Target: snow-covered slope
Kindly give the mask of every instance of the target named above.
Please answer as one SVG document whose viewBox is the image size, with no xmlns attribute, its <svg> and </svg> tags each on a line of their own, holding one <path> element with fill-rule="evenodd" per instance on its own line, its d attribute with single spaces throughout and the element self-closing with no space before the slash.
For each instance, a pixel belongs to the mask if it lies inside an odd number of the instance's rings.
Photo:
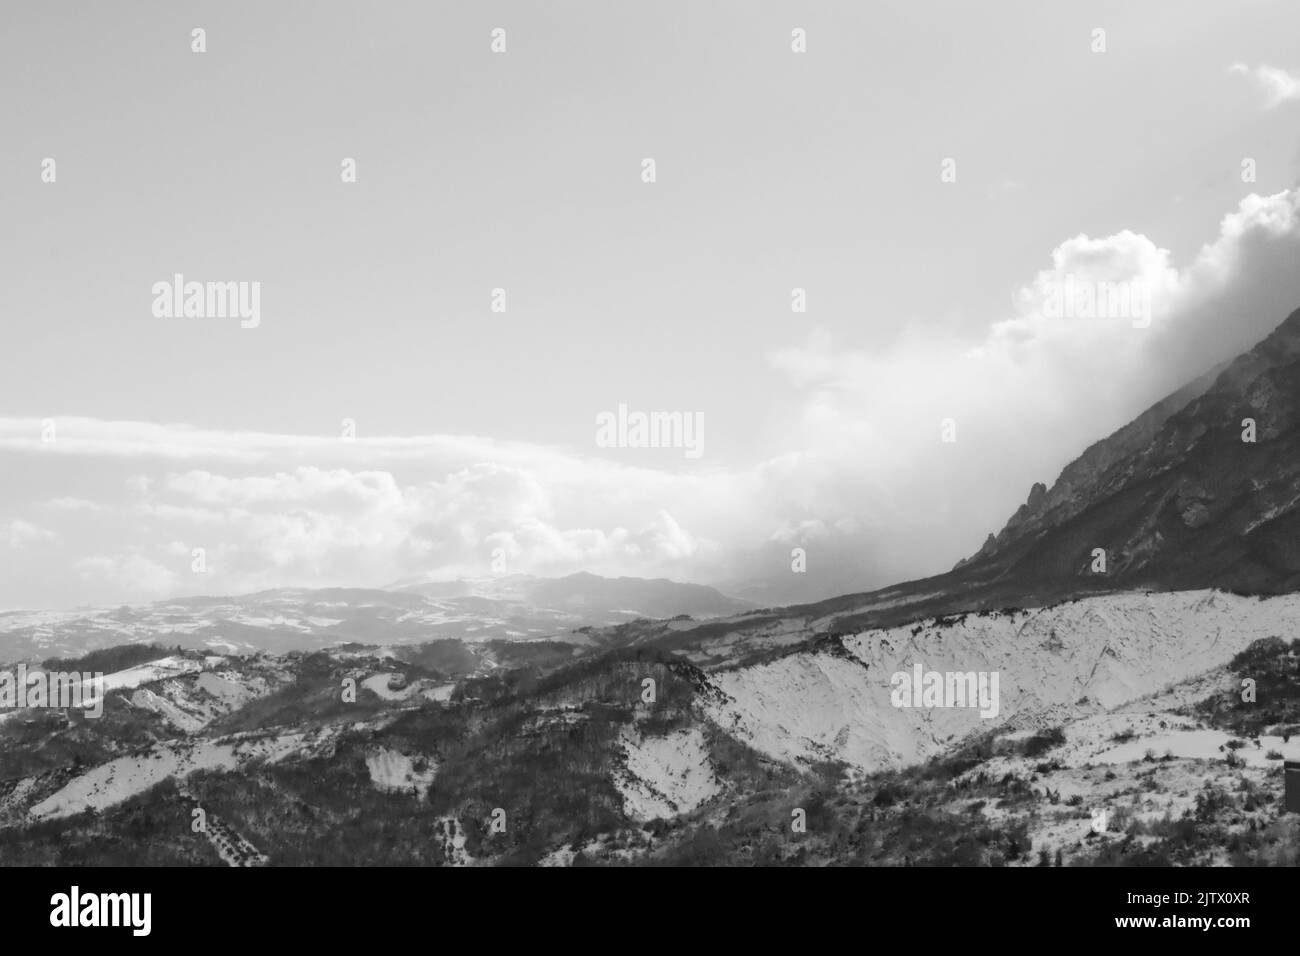
<svg viewBox="0 0 1300 956">
<path fill-rule="evenodd" d="M 251 701 L 268 695 L 291 679 L 288 669 L 278 664 L 236 659 L 229 661 L 220 657 L 208 657 L 202 665 L 192 660 L 168 658 L 131 671 L 142 671 L 152 666 L 158 673 L 152 678 L 142 675 L 140 680 L 130 683 L 122 683 L 118 675 L 109 675 L 105 680 L 106 684 L 116 683 L 122 688 L 137 687 L 128 700 L 134 707 L 154 712 L 182 733 L 196 734 L 214 720 L 243 706 Z"/>
<path fill-rule="evenodd" d="M 379 789 L 410 793 L 424 797 L 436 775 L 437 767 L 436 762 L 428 758 L 420 758 L 419 762 L 410 756 L 388 748 L 380 748 L 366 754 L 366 764 L 372 783 Z"/>
<path fill-rule="evenodd" d="M 711 763 L 702 730 L 697 727 L 662 736 L 643 737 L 633 728 L 626 729 L 621 742 L 626 766 L 615 774 L 614 781 L 623 796 L 625 812 L 630 819 L 644 821 L 660 818 L 667 819 L 695 810 L 720 792 L 720 786 Z"/>
<path fill-rule="evenodd" d="M 1188 716 L 1165 712 L 1152 712 L 1141 714 L 1123 713 L 1101 714 L 1070 723 L 1063 728 L 1065 743 L 1051 750 L 1052 760 L 1067 768 L 1143 762 L 1149 755 L 1194 760 L 1222 761 L 1230 750 L 1245 766 L 1276 769 L 1284 759 L 1300 760 L 1300 738 L 1289 739 L 1264 733 L 1238 749 L 1233 748 L 1234 735 L 1205 725 Z M 1028 777 L 1038 760 L 1019 756 L 1003 756 L 987 760 L 981 767 L 992 777 L 1012 773 Z"/>
<path fill-rule="evenodd" d="M 325 728 L 312 732 L 263 735 L 239 735 L 215 740 L 173 741 L 161 743 L 139 753 L 121 757 L 95 767 L 75 778 L 56 792 L 30 808 L 30 816 L 37 820 L 63 817 L 89 809 L 102 810 L 135 796 L 170 778 L 182 780 L 198 770 L 232 771 L 252 761 L 278 762 L 290 757 L 305 757 L 326 747 L 337 734 L 337 728 Z"/>
<path fill-rule="evenodd" d="M 942 752 L 966 736 L 1013 719 L 1019 723 L 1078 718 L 1109 709 L 1222 664 L 1258 638 L 1294 635 L 1300 625 L 1300 594 L 1261 599 L 1205 590 L 1167 593 L 1126 593 L 1084 599 L 1042 609 L 976 615 L 861 633 L 842 639 L 842 647 L 795 653 L 771 662 L 710 675 L 726 698 L 705 704 L 712 721 L 763 753 L 796 766 L 833 758 L 865 771 L 910 764 Z M 998 672 L 999 710 L 996 718 L 981 718 L 978 708 L 893 707 L 890 680 L 894 672 L 910 672 L 917 661 L 929 672 Z"/>
</svg>

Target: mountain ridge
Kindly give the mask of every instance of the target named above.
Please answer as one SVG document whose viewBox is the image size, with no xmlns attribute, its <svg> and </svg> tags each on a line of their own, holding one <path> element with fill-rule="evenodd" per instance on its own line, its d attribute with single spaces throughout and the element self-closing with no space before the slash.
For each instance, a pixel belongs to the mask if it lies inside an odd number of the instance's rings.
<svg viewBox="0 0 1300 956">
<path fill-rule="evenodd" d="M 1274 593 L 1300 586 L 1300 554 L 1279 540 L 1292 529 L 1300 479 L 1293 464 L 1300 444 L 1300 312 L 1295 311 L 1256 346 L 1210 373 L 1183 387 L 1131 423 L 1068 465 L 1051 491 L 1036 495 L 1040 508 L 1014 514 L 989 553 L 976 556 L 969 564 L 997 567 L 1005 574 L 1080 574 L 1095 547 L 1107 551 L 1107 578 L 1131 586 L 1182 588 L 1213 585 Z M 1089 472 L 1088 456 L 1104 463 Z M 1088 472 L 1084 481 L 1073 481 L 1078 472 Z"/>
</svg>

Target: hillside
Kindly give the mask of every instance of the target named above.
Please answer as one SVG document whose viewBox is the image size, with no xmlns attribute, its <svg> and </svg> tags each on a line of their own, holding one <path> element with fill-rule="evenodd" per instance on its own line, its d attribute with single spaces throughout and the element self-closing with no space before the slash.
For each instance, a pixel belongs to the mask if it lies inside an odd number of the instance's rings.
<svg viewBox="0 0 1300 956">
<path fill-rule="evenodd" d="M 1263 681 L 1264 721 L 1247 724 L 1230 668 L 1263 675 L 1294 666 L 1300 647 L 1281 639 L 1300 623 L 1300 602 L 1293 595 L 1259 600 L 1215 592 L 1098 596 L 1053 607 L 918 622 L 914 626 L 813 640 L 760 662 L 698 665 L 651 650 L 611 651 L 573 663 L 527 664 L 460 679 L 361 648 L 285 656 L 176 653 L 111 674 L 103 719 L 51 711 L 10 712 L 0 725 L 0 863 L 51 861 L 302 865 L 392 863 L 454 865 L 710 862 L 946 862 L 1028 862 L 1044 852 L 1081 863 L 1122 836 L 1169 837 L 1185 816 L 1209 813 L 1199 795 L 1210 778 L 1214 812 L 1270 847 L 1288 845 L 1277 835 L 1281 756 L 1300 757 L 1300 704 L 1292 681 Z M 998 670 L 1002 678 L 998 714 L 891 707 L 889 674 L 919 660 L 928 667 Z M 176 814 L 178 804 L 220 821 L 209 831 L 168 830 L 163 839 L 137 841 L 131 836 Z M 1088 810 L 1101 805 L 1114 811 L 1116 837 L 1094 843 Z M 789 829 L 794 810 L 803 810 L 806 831 Z M 354 701 L 339 692 L 348 680 L 357 688 Z"/>
</svg>

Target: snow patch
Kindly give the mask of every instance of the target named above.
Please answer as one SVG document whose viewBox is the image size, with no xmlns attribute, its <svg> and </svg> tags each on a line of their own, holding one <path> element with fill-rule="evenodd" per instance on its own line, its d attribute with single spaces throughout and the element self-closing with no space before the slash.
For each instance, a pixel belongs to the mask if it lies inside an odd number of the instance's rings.
<svg viewBox="0 0 1300 956">
<path fill-rule="evenodd" d="M 170 778 L 183 779 L 200 770 L 231 771 L 253 761 L 277 762 L 296 755 L 305 757 L 321 749 L 337 735 L 337 729 L 323 728 L 311 733 L 298 732 L 279 735 L 241 735 L 213 740 L 162 743 L 141 753 L 120 757 L 91 769 L 29 809 L 30 816 L 37 820 L 61 818 L 87 810 L 101 811 L 133 797 Z"/>
<path fill-rule="evenodd" d="M 415 688 L 409 685 L 400 689 L 390 689 L 389 680 L 400 675 L 388 673 L 381 673 L 362 680 L 362 686 L 371 691 L 383 699 L 391 701 L 404 700 L 409 697 Z"/>
<path fill-rule="evenodd" d="M 658 818 L 667 819 L 693 811 L 720 793 L 721 788 L 710 760 L 708 749 L 701 729 L 697 727 L 672 733 L 666 736 L 642 738 L 635 729 L 625 728 L 620 742 L 626 761 L 625 769 L 615 772 L 614 783 L 624 798 L 624 812 L 630 819 L 642 822 Z"/>
<path fill-rule="evenodd" d="M 418 758 L 422 765 L 418 767 L 416 759 L 391 749 L 382 748 L 366 754 L 366 762 L 372 783 L 379 789 L 406 792 L 415 791 L 417 796 L 424 797 L 436 775 L 437 765 L 432 759 L 425 757 Z"/>
</svg>

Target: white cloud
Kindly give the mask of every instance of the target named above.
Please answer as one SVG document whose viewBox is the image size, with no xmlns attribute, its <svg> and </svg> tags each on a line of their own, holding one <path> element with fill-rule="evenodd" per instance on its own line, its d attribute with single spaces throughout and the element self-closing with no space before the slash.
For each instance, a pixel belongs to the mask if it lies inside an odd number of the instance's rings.
<svg viewBox="0 0 1300 956">
<path fill-rule="evenodd" d="M 1252 69 L 1245 64 L 1238 62 L 1230 67 L 1229 73 L 1247 76 L 1252 79 L 1256 87 L 1264 97 L 1264 108 L 1272 109 L 1286 102 L 1300 100 L 1300 78 L 1281 68 L 1260 64 Z"/>
<path fill-rule="evenodd" d="M 55 511 L 66 512 L 95 512 L 104 510 L 102 505 L 88 499 L 80 497 L 65 496 L 54 498 L 43 503 L 45 507 Z"/>
<path fill-rule="evenodd" d="M 154 458 L 251 464 L 297 458 L 346 462 L 436 460 L 527 460 L 548 452 L 544 446 L 472 436 L 442 435 L 410 436 L 360 436 L 346 441 L 337 435 L 300 435 L 202 429 L 183 424 L 103 420 L 78 416 L 56 417 L 56 440 L 42 441 L 43 418 L 0 417 L 0 451 L 141 459 Z"/>
<path fill-rule="evenodd" d="M 1300 304 L 1300 207 L 1295 192 L 1249 197 L 1222 222 L 1219 235 L 1182 269 L 1176 267 L 1169 252 L 1131 231 L 1097 239 L 1081 236 L 1064 241 L 1052 254 L 1051 265 L 1015 293 L 1013 315 L 991 325 L 982 340 L 966 341 L 914 329 L 884 350 L 858 351 L 813 334 L 804 346 L 775 352 L 771 359 L 806 393 L 795 428 L 804 451 L 783 463 L 785 484 L 819 488 L 815 517 L 829 523 L 849 514 L 860 520 L 856 541 L 883 549 L 872 560 L 897 568 L 896 578 L 933 569 L 940 554 L 952 559 L 975 550 L 986 531 L 996 531 L 1025 496 L 1032 480 L 1052 481 L 1065 463 L 1180 385 L 1260 340 Z M 1149 328 L 1136 328 L 1128 318 L 1053 317 L 1045 306 L 1046 290 L 1068 280 L 1139 281 L 1153 290 L 1153 315 Z M 956 421 L 957 442 L 941 443 L 941 420 Z"/>
<path fill-rule="evenodd" d="M 181 583 L 181 575 L 175 570 L 138 553 L 126 553 L 118 555 L 86 557 L 74 563 L 74 569 L 83 579 L 96 585 L 109 584 L 119 593 L 134 598 L 154 598 L 167 596 L 176 593 Z M 187 553 L 185 563 L 188 568 L 189 560 Z"/>
<path fill-rule="evenodd" d="M 20 519 L 15 519 L 0 527 L 0 537 L 6 541 L 10 548 L 17 549 L 23 548 L 33 543 L 56 541 L 58 536 L 50 530 Z"/>
</svg>

